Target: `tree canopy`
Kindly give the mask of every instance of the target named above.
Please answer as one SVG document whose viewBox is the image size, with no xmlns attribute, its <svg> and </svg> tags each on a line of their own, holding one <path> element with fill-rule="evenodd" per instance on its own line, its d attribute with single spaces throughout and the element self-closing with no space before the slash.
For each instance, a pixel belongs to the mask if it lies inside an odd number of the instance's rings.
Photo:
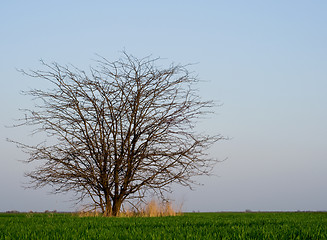
<svg viewBox="0 0 327 240">
<path fill-rule="evenodd" d="M 171 190 L 171 183 L 177 183 L 190 187 L 193 183 L 192 177 L 210 173 L 217 160 L 209 157 L 206 151 L 211 145 L 223 137 L 219 135 L 206 135 L 197 133 L 194 128 L 197 120 L 210 112 L 214 105 L 213 101 L 202 101 L 195 87 L 198 79 L 190 74 L 186 66 L 173 64 L 166 68 L 156 66 L 159 59 L 148 57 L 139 59 L 124 52 L 123 57 L 115 62 L 102 58 L 98 59 L 96 67 L 92 67 L 86 72 L 73 66 L 64 66 L 57 63 L 41 63 L 45 70 L 36 70 L 23 73 L 32 77 L 44 79 L 52 83 L 52 89 L 33 89 L 24 93 L 31 96 L 37 103 L 33 109 L 24 110 L 26 115 L 17 126 L 33 126 L 36 133 L 45 133 L 56 141 L 41 143 L 37 145 L 16 143 L 30 154 L 26 162 L 40 162 L 36 169 L 25 174 L 30 178 L 33 187 L 53 186 L 55 193 L 72 191 L 77 193 L 77 200 L 81 201 L 85 198 L 91 198 L 94 204 L 106 215 L 118 216 L 123 203 L 143 198 L 150 192 L 161 194 Z"/>
</svg>

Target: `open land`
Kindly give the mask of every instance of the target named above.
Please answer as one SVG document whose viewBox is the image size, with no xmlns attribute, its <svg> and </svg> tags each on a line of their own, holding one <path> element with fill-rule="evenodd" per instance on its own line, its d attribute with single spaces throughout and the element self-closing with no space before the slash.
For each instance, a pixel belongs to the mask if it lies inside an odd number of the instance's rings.
<svg viewBox="0 0 327 240">
<path fill-rule="evenodd" d="M 327 213 L 323 212 L 262 212 L 240 213 L 231 213 L 185 213 L 179 216 L 161 217 L 119 217 L 115 218 L 97 217 L 81 217 L 76 214 L 66 213 L 0 213 L 0 239 L 94 239 L 277 239 L 303 239 L 307 240 L 312 239 L 327 239 Z"/>
</svg>

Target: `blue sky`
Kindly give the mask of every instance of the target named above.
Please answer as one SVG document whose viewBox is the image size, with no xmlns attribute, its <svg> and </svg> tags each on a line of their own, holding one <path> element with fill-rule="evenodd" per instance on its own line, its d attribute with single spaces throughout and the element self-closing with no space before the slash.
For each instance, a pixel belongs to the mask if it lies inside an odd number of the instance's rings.
<svg viewBox="0 0 327 240">
<path fill-rule="evenodd" d="M 0 3 L 0 84 L 1 115 L 0 120 L 0 163 L 0 189 L 2 193 L 0 201 L 0 211 L 13 210 L 75 210 L 67 196 L 48 195 L 46 190 L 24 190 L 21 186 L 24 181 L 23 172 L 33 166 L 27 166 L 18 161 L 27 157 L 4 139 L 9 138 L 30 142 L 39 140 L 28 136 L 29 130 L 5 128 L 22 114 L 17 109 L 32 106 L 30 99 L 20 95 L 19 91 L 34 88 L 48 87 L 44 82 L 26 77 L 17 72 L 15 68 L 34 69 L 40 67 L 39 59 L 67 64 L 71 63 L 82 68 L 88 67 L 99 54 L 111 60 L 117 59 L 122 49 L 141 58 L 150 54 L 164 58 L 164 62 L 197 63 L 190 68 L 205 82 L 198 85 L 202 98 L 223 102 L 222 106 L 215 109 L 216 113 L 199 125 L 199 129 L 211 133 L 220 133 L 232 139 L 218 143 L 209 151 L 211 155 L 220 159 L 229 158 L 214 169 L 215 177 L 201 177 L 197 179 L 205 185 L 196 187 L 194 191 L 178 187 L 171 197 L 183 205 L 184 211 L 242 211 L 246 209 L 267 211 L 282 210 L 327 210 L 327 173 L 327 93 L 327 1 L 164 1 L 160 2 L 148 1 L 14 1 Z"/>
</svg>

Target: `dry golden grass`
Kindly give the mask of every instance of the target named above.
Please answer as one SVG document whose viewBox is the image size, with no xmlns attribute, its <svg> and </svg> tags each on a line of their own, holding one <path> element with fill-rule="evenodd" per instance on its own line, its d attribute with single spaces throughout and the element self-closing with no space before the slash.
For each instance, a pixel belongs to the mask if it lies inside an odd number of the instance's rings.
<svg viewBox="0 0 327 240">
<path fill-rule="evenodd" d="M 131 208 L 123 208 L 120 213 L 118 217 L 151 217 L 172 216 L 181 215 L 181 207 L 177 210 L 173 206 L 171 202 L 167 201 L 163 202 L 159 202 L 155 200 L 151 200 L 151 201 L 141 207 L 137 208 L 129 209 Z M 83 210 L 76 213 L 80 217 L 92 217 L 103 216 L 101 215 L 103 214 L 98 211 L 93 209 L 94 210 Z"/>
<path fill-rule="evenodd" d="M 173 208 L 171 203 L 170 202 L 158 203 L 157 201 L 153 200 L 149 202 L 149 203 L 145 208 L 145 209 L 143 212 L 143 216 L 153 217 L 164 216 L 174 216 L 177 214 L 175 210 Z"/>
<path fill-rule="evenodd" d="M 178 210 L 174 210 L 177 208 L 174 208 L 171 202 L 167 201 L 163 202 L 159 202 L 155 200 L 152 200 L 142 207 L 139 207 L 136 211 L 135 207 L 133 210 L 128 209 L 124 209 L 121 211 L 120 216 L 127 217 L 139 216 L 142 217 L 152 217 L 169 216 L 173 216 L 180 215 L 181 213 L 181 208 Z"/>
<path fill-rule="evenodd" d="M 91 207 L 86 205 L 85 207 L 84 205 L 84 208 L 76 213 L 78 215 L 76 216 L 83 217 L 95 217 L 102 216 L 102 213 L 95 208 L 97 207 L 92 207 L 91 209 Z"/>
<path fill-rule="evenodd" d="M 97 211 L 93 211 L 89 210 L 91 211 L 81 211 L 77 212 L 77 215 L 80 217 L 97 217 L 103 215 L 99 212 Z"/>
</svg>

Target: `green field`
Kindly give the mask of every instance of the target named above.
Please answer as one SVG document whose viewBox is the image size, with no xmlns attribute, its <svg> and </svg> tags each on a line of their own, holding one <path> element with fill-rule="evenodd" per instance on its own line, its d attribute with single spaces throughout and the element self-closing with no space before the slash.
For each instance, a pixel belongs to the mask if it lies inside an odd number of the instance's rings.
<svg viewBox="0 0 327 240">
<path fill-rule="evenodd" d="M 169 217 L 136 217 L 126 218 L 80 217 L 70 214 L 62 214 L 58 213 L 52 214 L 40 213 L 28 214 L 24 213 L 16 214 L 12 214 L 6 213 L 0 214 L 0 239 L 279 239 L 327 239 L 327 213 L 313 213 L 295 212 L 293 213 L 186 213 L 181 216 Z"/>
</svg>

